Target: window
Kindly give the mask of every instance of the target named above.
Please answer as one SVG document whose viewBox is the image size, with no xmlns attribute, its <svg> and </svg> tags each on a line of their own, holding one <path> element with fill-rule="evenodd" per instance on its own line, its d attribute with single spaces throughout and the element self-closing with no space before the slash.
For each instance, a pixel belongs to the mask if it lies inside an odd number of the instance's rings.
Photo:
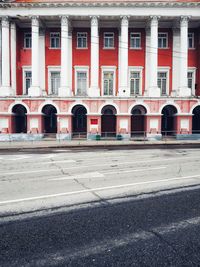
<svg viewBox="0 0 200 267">
<path fill-rule="evenodd" d="M 104 48 L 114 48 L 114 33 L 104 33 Z"/>
<path fill-rule="evenodd" d="M 56 95 L 58 94 L 58 89 L 60 86 L 60 72 L 58 71 L 53 71 L 50 73 L 51 77 L 51 94 Z"/>
<path fill-rule="evenodd" d="M 192 93 L 192 95 L 195 95 L 196 94 L 195 90 L 195 86 L 196 80 L 195 82 L 196 74 L 196 68 L 189 68 L 187 75 L 188 83 L 188 88 L 190 88 Z"/>
<path fill-rule="evenodd" d="M 161 90 L 161 95 L 167 95 L 167 72 L 158 72 L 158 77 L 157 84 L 158 86 Z"/>
<path fill-rule="evenodd" d="M 24 48 L 31 48 L 32 46 L 32 34 L 30 33 L 24 33 Z"/>
<path fill-rule="evenodd" d="M 25 87 L 24 94 L 28 94 L 28 90 L 31 86 L 32 82 L 32 72 L 30 71 L 25 71 L 24 76 L 25 74 L 25 83 L 24 81 Z"/>
<path fill-rule="evenodd" d="M 107 96 L 111 96 L 113 95 L 114 87 L 114 72 L 104 72 L 103 75 L 103 81 L 104 95 Z"/>
<path fill-rule="evenodd" d="M 76 91 L 78 96 L 85 96 L 87 93 L 87 72 L 85 71 L 77 71 L 77 89 Z"/>
<path fill-rule="evenodd" d="M 130 36 L 130 48 L 134 48 L 138 49 L 136 48 L 141 48 L 141 34 L 139 33 L 131 33 Z"/>
<path fill-rule="evenodd" d="M 87 48 L 87 33 L 77 33 L 77 48 Z"/>
<path fill-rule="evenodd" d="M 130 93 L 132 96 L 135 95 L 139 95 L 140 93 L 140 72 L 136 71 L 138 72 L 134 71 L 131 71 L 130 74 Z"/>
<path fill-rule="evenodd" d="M 189 49 L 193 49 L 194 47 L 194 33 L 188 33 L 188 47 Z"/>
<path fill-rule="evenodd" d="M 166 33 L 158 33 L 158 48 L 167 48 L 168 46 L 168 34 Z"/>
<path fill-rule="evenodd" d="M 50 35 L 50 48 L 60 48 L 60 33 L 58 32 L 51 32 Z"/>
</svg>

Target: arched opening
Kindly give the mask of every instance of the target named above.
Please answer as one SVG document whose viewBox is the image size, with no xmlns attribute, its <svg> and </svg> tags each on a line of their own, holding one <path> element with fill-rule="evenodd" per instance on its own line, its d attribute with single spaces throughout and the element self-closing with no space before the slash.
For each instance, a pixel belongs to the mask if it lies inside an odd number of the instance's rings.
<svg viewBox="0 0 200 267">
<path fill-rule="evenodd" d="M 177 110 L 174 106 L 170 105 L 166 105 L 162 110 L 162 115 L 161 130 L 163 135 L 173 135 L 175 134 L 176 126 L 176 119 L 175 114 L 177 114 Z"/>
<path fill-rule="evenodd" d="M 115 137 L 116 135 L 116 116 L 117 112 L 115 108 L 116 107 L 114 107 L 110 105 L 106 105 L 108 106 L 103 107 L 101 113 L 102 114 L 101 119 L 101 133 L 102 137 Z"/>
<path fill-rule="evenodd" d="M 21 104 L 17 104 L 12 108 L 13 118 L 13 123 L 12 121 L 13 127 L 13 133 L 27 133 L 27 112 L 26 108 L 22 105 Z"/>
<path fill-rule="evenodd" d="M 145 115 L 147 112 L 146 108 L 145 107 L 141 105 L 138 105 L 134 107 L 133 108 L 131 111 L 131 136 L 143 135 L 145 134 L 146 126 L 146 119 Z"/>
<path fill-rule="evenodd" d="M 44 133 L 57 133 L 57 111 L 55 107 L 53 105 L 49 104 L 47 105 L 45 105 L 42 110 L 43 116 L 43 127 Z"/>
<path fill-rule="evenodd" d="M 72 117 L 72 131 L 74 136 L 77 136 L 75 135 L 80 134 L 85 137 L 87 133 L 87 111 L 85 107 L 81 105 L 77 105 L 73 107 L 72 112 L 73 116 Z"/>
<path fill-rule="evenodd" d="M 193 134 L 197 133 L 195 134 L 200 134 L 200 106 L 197 106 L 197 107 L 193 109 L 192 125 L 192 132 Z"/>
</svg>

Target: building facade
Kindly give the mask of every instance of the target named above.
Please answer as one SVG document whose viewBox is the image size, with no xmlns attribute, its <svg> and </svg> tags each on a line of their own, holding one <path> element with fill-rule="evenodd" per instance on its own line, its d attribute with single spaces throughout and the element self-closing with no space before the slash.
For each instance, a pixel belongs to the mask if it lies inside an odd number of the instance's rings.
<svg viewBox="0 0 200 267">
<path fill-rule="evenodd" d="M 1 60 L 0 69 L 0 141 L 9 138 L 19 139 L 40 138 L 49 133 L 57 134 L 57 138 L 70 139 L 79 135 L 86 138 L 93 139 L 97 134 L 105 138 L 121 134 L 125 139 L 143 134 L 149 139 L 160 138 L 164 135 L 172 135 L 178 138 L 200 138 L 200 1 L 178 1 L 174 0 L 166 1 L 115 0 L 111 1 L 103 0 L 66 0 L 53 2 L 49 0 L 39 1 L 32 0 L 24 1 L 17 0 L 0 2 L 0 14 L 1 20 L 0 43 Z"/>
</svg>

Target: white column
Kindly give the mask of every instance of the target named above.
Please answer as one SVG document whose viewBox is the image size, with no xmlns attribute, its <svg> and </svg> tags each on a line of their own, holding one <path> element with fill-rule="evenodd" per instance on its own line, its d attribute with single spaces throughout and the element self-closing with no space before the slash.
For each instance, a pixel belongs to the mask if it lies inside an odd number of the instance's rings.
<svg viewBox="0 0 200 267">
<path fill-rule="evenodd" d="M 158 62 L 158 21 L 159 17 L 155 16 L 153 16 L 151 17 L 150 28 L 150 50 L 149 48 L 150 57 L 149 55 L 150 61 L 150 67 L 149 71 L 150 73 L 149 78 L 150 82 L 149 80 L 148 96 L 153 97 L 159 97 L 160 95 L 160 90 L 157 85 L 157 80 Z"/>
<path fill-rule="evenodd" d="M 188 87 L 187 81 L 188 63 L 188 17 L 184 16 L 182 18 L 181 16 L 180 27 L 180 56 L 179 54 L 180 62 L 179 60 L 180 64 L 179 87 L 179 94 L 177 95 L 184 97 L 191 96 L 191 91 Z"/>
<path fill-rule="evenodd" d="M 16 25 L 15 23 L 11 23 L 11 86 L 14 93 L 16 96 Z"/>
<path fill-rule="evenodd" d="M 88 91 L 88 96 L 95 97 L 100 96 L 99 81 L 99 41 L 98 22 L 98 17 L 94 16 L 92 17 L 91 18 L 91 62 L 90 77 L 91 81 L 90 83 L 90 87 Z"/>
<path fill-rule="evenodd" d="M 119 55 L 120 53 L 119 60 L 119 84 L 119 91 L 118 95 L 121 97 L 125 96 L 126 97 L 130 96 L 130 89 L 128 85 L 128 26 L 129 24 L 128 17 L 124 16 L 121 20 L 121 34 L 119 46 Z"/>
<path fill-rule="evenodd" d="M 62 97 L 67 97 L 72 95 L 72 93 L 71 89 L 69 85 L 70 81 L 71 71 L 69 62 L 70 58 L 69 51 L 70 51 L 69 46 L 69 21 L 68 16 L 62 16 L 61 19 L 61 86 L 58 91 L 58 95 Z"/>
<path fill-rule="evenodd" d="M 180 47 L 180 28 L 175 25 L 174 24 L 173 31 L 173 44 L 172 61 L 172 91 L 171 95 L 172 97 L 176 97 L 178 95 L 179 83 L 179 59 L 180 53 L 179 55 Z"/>
<path fill-rule="evenodd" d="M 39 63 L 40 59 L 39 58 L 39 18 L 36 16 L 35 16 L 31 18 L 32 24 L 32 86 L 29 88 L 28 93 L 29 96 L 41 96 L 42 94 L 41 89 L 39 85 Z"/>
<path fill-rule="evenodd" d="M 10 44 L 9 39 L 10 35 L 9 30 L 9 22 L 8 17 L 2 17 L 2 22 L 1 20 L 2 26 L 2 67 L 2 82 L 0 90 L 0 96 L 9 96 L 13 94 L 13 92 L 10 85 Z"/>
</svg>

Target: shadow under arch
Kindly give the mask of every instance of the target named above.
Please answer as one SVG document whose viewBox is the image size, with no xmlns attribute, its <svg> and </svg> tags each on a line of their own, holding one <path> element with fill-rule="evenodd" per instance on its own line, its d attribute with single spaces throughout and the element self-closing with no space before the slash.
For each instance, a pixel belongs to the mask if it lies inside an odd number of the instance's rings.
<svg viewBox="0 0 200 267">
<path fill-rule="evenodd" d="M 192 114 L 193 114 L 192 119 L 192 133 L 195 134 L 200 134 L 200 105 L 198 106 L 197 106 L 193 109 Z"/>
<path fill-rule="evenodd" d="M 12 123 L 13 133 L 27 133 L 27 110 L 24 106 L 20 104 L 16 104 L 12 109 L 13 116 L 12 117 Z"/>
<path fill-rule="evenodd" d="M 137 105 L 133 107 L 131 111 L 131 137 L 136 136 L 140 136 L 145 134 L 146 128 L 146 116 L 147 111 L 145 107 L 141 105 Z"/>
<path fill-rule="evenodd" d="M 111 105 L 107 105 L 103 107 L 101 111 L 101 136 L 104 137 L 115 137 L 116 135 L 116 117 L 117 111 L 115 107 Z"/>
<path fill-rule="evenodd" d="M 162 135 L 166 135 L 171 136 L 176 134 L 176 120 L 177 108 L 175 106 L 171 105 L 165 105 L 167 106 L 163 107 L 161 114 L 162 114 L 161 127 L 161 131 Z"/>
<path fill-rule="evenodd" d="M 43 120 L 43 129 L 44 133 L 57 133 L 57 110 L 53 105 L 49 104 L 47 104 L 42 108 Z"/>
<path fill-rule="evenodd" d="M 83 105 L 77 104 L 79 105 L 75 105 L 72 109 L 72 135 L 74 138 L 77 134 L 81 134 L 82 137 L 86 137 L 87 135 L 87 110 Z"/>
</svg>

